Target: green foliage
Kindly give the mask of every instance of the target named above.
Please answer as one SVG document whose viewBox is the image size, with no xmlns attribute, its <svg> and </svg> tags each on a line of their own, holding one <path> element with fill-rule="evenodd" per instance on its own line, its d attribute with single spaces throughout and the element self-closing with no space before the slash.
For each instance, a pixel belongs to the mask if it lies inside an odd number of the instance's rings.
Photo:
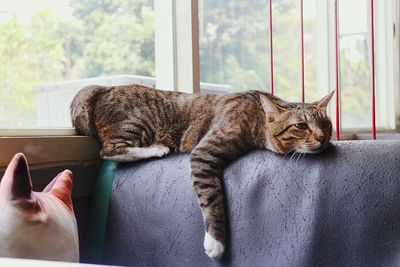
<svg viewBox="0 0 400 267">
<path fill-rule="evenodd" d="M 100 1 L 86 0 L 71 0 L 71 5 L 74 9 L 74 18 L 70 19 L 54 16 L 49 11 L 38 8 L 33 16 L 26 18 L 21 18 L 6 3 L 2 3 L 0 17 L 5 19 L 0 25 L 0 128 L 36 127 L 36 116 L 34 96 L 34 89 L 37 84 L 74 79 L 103 76 L 117 74 L 133 74 L 149 76 L 155 76 L 154 39 L 154 20 L 153 1 L 143 0 L 104 0 Z"/>
<path fill-rule="evenodd" d="M 201 80 L 207 82 L 230 84 L 235 92 L 250 89 L 256 89 L 270 91 L 270 62 L 268 1 L 222 1 L 204 0 L 204 13 L 203 34 L 200 40 L 200 50 Z M 294 101 L 300 101 L 301 74 L 300 17 L 298 1 L 288 0 L 273 1 L 273 38 L 274 60 L 274 90 L 278 96 Z M 315 56 L 314 39 L 310 38 L 305 40 L 305 47 L 307 55 L 305 64 L 306 68 L 306 87 L 307 96 L 316 97 L 315 83 Z M 309 33 L 309 37 L 314 35 L 315 24 L 313 20 L 305 20 L 305 34 Z"/>
<path fill-rule="evenodd" d="M 72 50 L 72 58 L 78 58 L 79 60 L 74 67 L 74 73 L 78 73 L 85 77 L 94 77 L 118 74 L 132 74 L 150 76 L 155 76 L 154 37 L 154 14 L 152 1 L 136 0 L 135 1 L 123 0 L 112 1 L 72 0 L 71 5 L 74 9 L 74 15 L 80 21 L 83 26 L 83 36 L 79 50 Z M 82 36 L 80 32 L 73 34 L 73 39 L 76 35 L 78 39 Z"/>
<path fill-rule="evenodd" d="M 0 127 L 33 127 L 35 124 L 35 107 L 33 99 L 33 91 L 34 85 L 50 79 L 62 79 L 61 73 L 63 68 L 63 57 L 64 53 L 63 44 L 58 35 L 58 19 L 45 11 L 38 11 L 29 20 L 26 24 L 19 22 L 16 15 L 12 14 L 10 20 L 2 24 L 0 28 L 0 108 Z"/>
<path fill-rule="evenodd" d="M 342 117 L 345 126 L 353 128 L 362 127 L 366 125 L 371 125 L 371 79 L 370 68 L 365 64 L 368 63 L 364 60 L 357 61 L 351 60 L 346 50 L 341 50 L 340 64 L 341 94 L 342 113 L 348 115 Z M 356 45 L 357 51 L 366 51 L 366 43 L 359 41 Z"/>
</svg>

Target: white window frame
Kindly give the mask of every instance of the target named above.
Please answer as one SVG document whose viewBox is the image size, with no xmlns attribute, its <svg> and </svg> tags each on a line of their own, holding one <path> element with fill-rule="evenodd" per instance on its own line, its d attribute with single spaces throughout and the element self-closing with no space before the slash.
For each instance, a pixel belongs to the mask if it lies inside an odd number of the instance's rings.
<svg viewBox="0 0 400 267">
<path fill-rule="evenodd" d="M 156 72 L 157 88 L 160 88 L 184 92 L 195 93 L 200 92 L 199 43 L 198 5 L 198 0 L 155 0 L 154 3 L 156 22 L 155 34 L 156 50 Z"/>
</svg>

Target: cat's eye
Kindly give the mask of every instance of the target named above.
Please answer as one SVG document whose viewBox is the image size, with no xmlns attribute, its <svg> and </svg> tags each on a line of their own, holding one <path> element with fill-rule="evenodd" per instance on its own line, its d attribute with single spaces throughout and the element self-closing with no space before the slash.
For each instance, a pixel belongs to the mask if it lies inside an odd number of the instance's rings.
<svg viewBox="0 0 400 267">
<path fill-rule="evenodd" d="M 331 122 L 327 120 L 323 121 L 322 121 L 320 125 L 320 126 L 322 129 L 327 128 L 330 126 L 331 126 Z"/>
<path fill-rule="evenodd" d="M 308 127 L 307 123 L 298 123 L 294 124 L 295 127 L 301 130 L 305 130 L 309 128 Z"/>
</svg>

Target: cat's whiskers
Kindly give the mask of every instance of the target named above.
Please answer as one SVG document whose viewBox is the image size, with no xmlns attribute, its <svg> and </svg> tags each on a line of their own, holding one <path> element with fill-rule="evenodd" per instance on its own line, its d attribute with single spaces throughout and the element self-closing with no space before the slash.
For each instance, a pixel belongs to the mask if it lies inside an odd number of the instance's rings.
<svg viewBox="0 0 400 267">
<path fill-rule="evenodd" d="M 299 162 L 305 155 L 307 153 L 302 151 L 298 151 L 294 149 L 290 151 L 285 154 L 285 158 L 287 154 L 293 152 L 290 158 L 290 160 L 294 160 L 297 166 Z"/>
<path fill-rule="evenodd" d="M 287 152 L 285 153 L 283 159 L 285 159 L 287 155 L 293 152 L 293 150 L 294 152 L 296 148 L 292 148 L 294 149 L 291 149 Z M 292 154 L 291 159 L 293 156 Z"/>
<path fill-rule="evenodd" d="M 300 153 L 298 151 L 294 151 L 291 157 L 290 156 L 290 160 L 297 158 L 295 157 Z"/>
<path fill-rule="evenodd" d="M 296 161 L 296 165 L 297 165 L 300 159 L 304 158 L 304 157 L 306 153 L 302 152 L 298 152 L 298 156 Z"/>
</svg>

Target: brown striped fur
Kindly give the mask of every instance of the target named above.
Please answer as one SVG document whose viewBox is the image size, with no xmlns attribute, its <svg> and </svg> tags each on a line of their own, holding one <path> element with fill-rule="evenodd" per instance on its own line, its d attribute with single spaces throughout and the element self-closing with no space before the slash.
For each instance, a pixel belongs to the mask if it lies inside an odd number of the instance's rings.
<svg viewBox="0 0 400 267">
<path fill-rule="evenodd" d="M 220 258 L 224 250 L 225 232 L 225 218 L 221 179 L 223 168 L 230 162 L 247 151 L 258 148 L 266 148 L 279 153 L 297 152 L 302 153 L 317 153 L 326 148 L 331 137 L 332 127 L 326 112 L 326 107 L 333 93 L 316 102 L 310 104 L 286 102 L 267 93 L 256 91 L 219 95 L 207 94 L 189 94 L 158 90 L 138 85 L 127 85 L 114 87 L 90 86 L 83 89 L 76 95 L 71 105 L 72 122 L 78 133 L 97 137 L 104 144 L 100 154 L 102 158 L 119 161 L 132 161 L 150 157 L 160 157 L 172 152 L 189 152 L 193 187 L 203 214 L 206 231 L 205 248 L 208 255 L 213 258 Z"/>
</svg>

